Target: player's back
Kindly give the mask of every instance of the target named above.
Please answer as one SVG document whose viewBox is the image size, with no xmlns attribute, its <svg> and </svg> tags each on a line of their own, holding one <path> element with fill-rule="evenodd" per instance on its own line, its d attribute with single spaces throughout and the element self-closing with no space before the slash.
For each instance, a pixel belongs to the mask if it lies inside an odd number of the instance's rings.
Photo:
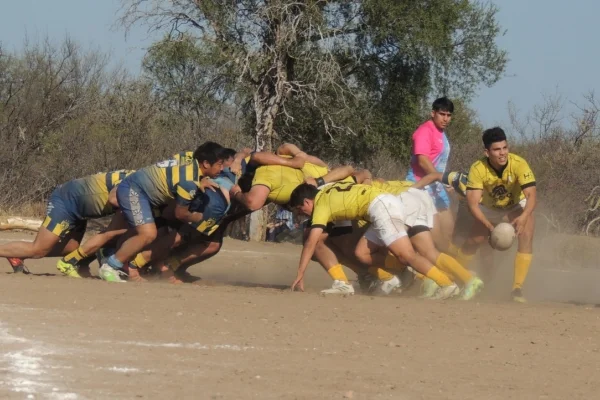
<svg viewBox="0 0 600 400">
<path fill-rule="evenodd" d="M 292 191 L 299 185 L 304 182 L 306 177 L 312 177 L 314 178 L 324 176 L 328 171 L 326 167 L 322 167 L 311 163 L 306 163 L 302 169 L 297 169 L 285 166 L 277 165 L 268 165 L 259 167 L 256 169 L 252 183 L 252 186 L 259 185 L 266 186 L 270 191 L 267 199 L 279 205 L 284 205 L 289 202 Z"/>
<path fill-rule="evenodd" d="M 372 201 L 379 196 L 387 193 L 378 188 L 368 185 L 343 182 L 330 185 L 320 191 L 315 198 L 312 219 L 313 225 L 325 225 L 330 222 L 345 220 L 369 220 L 368 215 L 368 210 Z"/>
<path fill-rule="evenodd" d="M 110 214 L 114 211 L 108 202 L 109 192 L 127 176 L 135 172 L 131 170 L 119 170 L 106 173 L 100 173 L 70 181 L 64 184 L 59 188 L 61 196 L 70 204 L 71 210 L 74 213 L 81 219 L 90 218 L 95 218 Z"/>
<path fill-rule="evenodd" d="M 385 192 L 391 194 L 398 195 L 408 190 L 415 183 L 410 181 L 404 180 L 406 181 L 380 181 L 376 180 L 372 182 L 372 186 Z"/>
</svg>

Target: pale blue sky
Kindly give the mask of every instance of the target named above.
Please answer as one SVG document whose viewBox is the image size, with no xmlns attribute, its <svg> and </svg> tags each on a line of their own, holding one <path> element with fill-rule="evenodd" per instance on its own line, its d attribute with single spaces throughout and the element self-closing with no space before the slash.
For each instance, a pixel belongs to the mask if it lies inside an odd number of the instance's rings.
<svg viewBox="0 0 600 400">
<path fill-rule="evenodd" d="M 525 113 L 542 100 L 542 94 L 560 92 L 568 100 L 579 101 L 582 94 L 600 87 L 600 80 L 596 78 L 600 56 L 597 50 L 596 18 L 600 11 L 600 2 L 589 0 L 555 1 L 528 0 L 495 0 L 500 6 L 499 21 L 507 31 L 506 35 L 499 39 L 500 46 L 508 50 L 510 59 L 505 77 L 491 88 L 482 88 L 472 104 L 485 126 L 508 121 L 507 103 L 513 101 L 521 112 Z M 120 4 L 118 0 L 0 0 L 0 42 L 9 49 L 18 51 L 26 34 L 34 40 L 48 35 L 51 39 L 58 42 L 67 34 L 85 46 L 95 46 L 112 53 L 112 63 L 122 62 L 131 71 L 137 74 L 145 48 L 151 41 L 143 27 L 136 28 L 126 40 L 123 31 L 111 29 Z"/>
</svg>

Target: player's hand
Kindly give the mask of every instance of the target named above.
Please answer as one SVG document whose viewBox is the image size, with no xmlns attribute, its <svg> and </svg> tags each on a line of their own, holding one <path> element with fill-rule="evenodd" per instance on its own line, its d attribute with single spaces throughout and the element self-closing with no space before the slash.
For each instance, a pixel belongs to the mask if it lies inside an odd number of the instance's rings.
<svg viewBox="0 0 600 400">
<path fill-rule="evenodd" d="M 240 177 L 242 175 L 242 171 L 241 160 L 237 160 L 236 158 L 230 166 L 230 171 L 236 175 L 238 177 Z"/>
<path fill-rule="evenodd" d="M 201 179 L 199 186 L 200 189 L 203 193 L 207 189 L 214 191 L 220 187 L 217 183 L 213 181 L 208 177 L 205 177 Z"/>
<path fill-rule="evenodd" d="M 303 277 L 298 277 L 300 278 L 296 278 L 291 287 L 291 291 L 295 291 L 296 289 L 296 287 L 299 291 L 304 292 L 304 286 Z"/>
<path fill-rule="evenodd" d="M 317 183 L 315 179 L 316 178 L 308 177 L 306 179 L 305 177 L 304 183 L 317 187 Z"/>
<path fill-rule="evenodd" d="M 520 215 L 512 221 L 512 224 L 515 228 L 515 230 L 518 237 L 523 230 L 524 229 L 527 222 L 527 217 L 523 215 Z"/>
<path fill-rule="evenodd" d="M 307 154 L 304 152 L 298 152 L 291 160 L 290 158 L 289 165 L 290 167 L 298 169 L 302 169 L 304 166 L 307 158 Z"/>
</svg>

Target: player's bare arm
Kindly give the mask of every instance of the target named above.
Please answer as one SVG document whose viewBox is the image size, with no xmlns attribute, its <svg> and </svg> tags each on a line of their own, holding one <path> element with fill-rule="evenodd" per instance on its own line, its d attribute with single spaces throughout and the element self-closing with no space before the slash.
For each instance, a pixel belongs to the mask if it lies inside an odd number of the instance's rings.
<svg viewBox="0 0 600 400">
<path fill-rule="evenodd" d="M 522 190 L 526 200 L 526 204 L 524 209 L 522 213 L 511 222 L 515 228 L 517 235 L 519 235 L 522 233 L 527 221 L 532 214 L 535 208 L 536 204 L 537 191 L 535 186 L 531 186 Z"/>
<path fill-rule="evenodd" d="M 354 172 L 354 167 L 348 165 L 336 167 L 323 176 L 318 178 L 306 178 L 305 182 L 317 187 L 321 186 L 328 183 L 335 182 L 342 180 L 351 176 Z"/>
<path fill-rule="evenodd" d="M 251 161 L 253 164 L 264 165 L 279 165 L 299 169 L 303 168 L 306 161 L 306 153 L 302 152 L 295 155 L 290 158 L 285 158 L 269 152 L 256 152 L 251 155 Z"/>
<path fill-rule="evenodd" d="M 418 181 L 418 182 L 411 186 L 413 188 L 419 189 L 423 189 L 428 185 L 432 183 L 437 181 L 441 181 L 443 176 L 443 173 L 435 171 L 436 172 L 433 172 L 429 173 Z"/>
<path fill-rule="evenodd" d="M 428 174 L 433 173 L 438 171 L 436 169 L 429 157 L 425 155 L 419 154 L 417 157 L 418 165 Z"/>
<path fill-rule="evenodd" d="M 484 213 L 480 210 L 479 204 L 482 198 L 483 194 L 483 190 L 469 188 L 467 191 L 467 201 L 468 207 L 474 218 L 483 224 L 490 232 L 494 229 L 494 225 L 485 217 Z"/>
<path fill-rule="evenodd" d="M 305 272 L 313 256 L 316 247 L 323 232 L 323 228 L 319 227 L 315 227 L 311 229 L 311 230 L 304 244 L 301 255 L 298 269 L 297 276 L 291 287 L 291 289 L 293 292 L 297 286 L 299 290 L 304 291 L 304 285 L 303 280 Z"/>
<path fill-rule="evenodd" d="M 303 153 L 306 158 L 306 161 L 312 164 L 322 167 L 327 167 L 327 164 L 319 158 L 315 156 L 309 155 L 303 151 L 295 145 L 290 143 L 285 143 L 277 149 L 276 154 L 281 155 L 286 155 L 294 157 L 298 155 Z"/>
<path fill-rule="evenodd" d="M 238 153 L 237 152 L 232 163 L 230 166 L 230 170 L 235 174 L 239 176 L 241 175 L 242 171 L 241 165 L 243 160 L 252 154 L 252 149 L 246 147 L 246 148 L 241 149 Z"/>
<path fill-rule="evenodd" d="M 363 169 L 354 173 L 354 178 L 358 184 L 362 184 L 371 185 L 373 180 L 373 177 L 371 172 L 367 169 Z"/>
</svg>

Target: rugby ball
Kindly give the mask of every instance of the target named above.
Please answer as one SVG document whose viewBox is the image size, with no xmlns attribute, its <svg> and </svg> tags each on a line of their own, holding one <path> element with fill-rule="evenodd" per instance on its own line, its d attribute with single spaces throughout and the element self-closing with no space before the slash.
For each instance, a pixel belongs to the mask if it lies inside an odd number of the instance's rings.
<svg viewBox="0 0 600 400">
<path fill-rule="evenodd" d="M 514 228 L 510 223 L 502 222 L 495 227 L 491 234 L 490 239 L 490 243 L 491 247 L 497 250 L 501 251 L 508 250 L 512 245 L 516 236 L 516 233 Z"/>
</svg>

